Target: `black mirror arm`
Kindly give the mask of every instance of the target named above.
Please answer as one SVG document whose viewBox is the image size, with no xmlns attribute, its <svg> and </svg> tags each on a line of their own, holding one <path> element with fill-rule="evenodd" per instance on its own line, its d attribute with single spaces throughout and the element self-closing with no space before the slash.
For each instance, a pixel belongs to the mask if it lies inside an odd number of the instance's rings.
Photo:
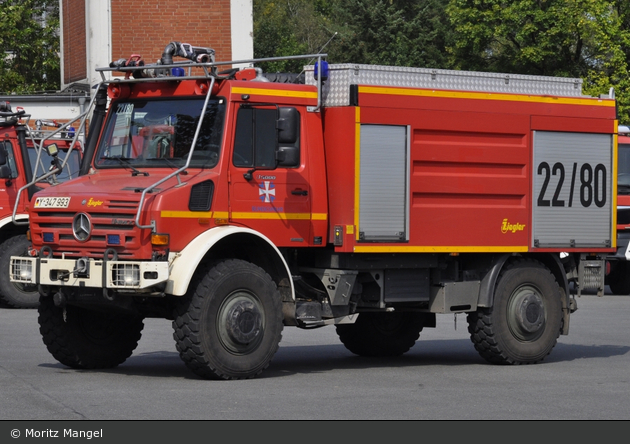
<svg viewBox="0 0 630 444">
<path fill-rule="evenodd" d="M 247 172 L 243 174 L 243 177 L 248 181 L 252 180 L 253 176 L 253 172 L 257 169 L 254 168 L 247 171 Z"/>
</svg>

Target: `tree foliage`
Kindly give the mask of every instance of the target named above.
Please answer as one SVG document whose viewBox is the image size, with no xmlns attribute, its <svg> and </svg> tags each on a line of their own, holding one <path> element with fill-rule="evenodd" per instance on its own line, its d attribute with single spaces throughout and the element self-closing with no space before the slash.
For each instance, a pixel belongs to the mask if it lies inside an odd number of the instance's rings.
<svg viewBox="0 0 630 444">
<path fill-rule="evenodd" d="M 254 20 L 254 53 L 256 58 L 266 58 L 317 53 L 330 37 L 328 29 L 330 21 L 330 2 L 326 0 L 284 0 L 255 0 L 253 4 Z M 281 61 L 267 62 L 261 65 L 266 72 L 299 72 L 308 61 L 302 60 Z"/>
<path fill-rule="evenodd" d="M 630 81 L 628 63 L 630 56 L 630 0 L 315 0 L 254 0 L 254 52 L 256 57 L 275 57 L 316 52 L 334 36 L 324 51 L 331 63 L 364 63 L 483 71 L 583 78 L 583 94 L 598 96 L 614 88 L 622 122 L 630 122 Z M 305 62 L 301 60 L 268 65 L 266 70 L 299 72 Z"/>
<path fill-rule="evenodd" d="M 0 90 L 4 93 L 24 93 L 49 90 L 58 90 L 60 85 L 59 35 L 59 2 L 55 0 L 0 0 Z"/>
<path fill-rule="evenodd" d="M 413 1 L 393 0 L 345 0 L 335 2 L 333 8 L 335 21 L 331 27 L 339 32 L 339 38 L 331 47 L 330 53 L 332 61 L 338 63 L 368 63 L 386 65 L 443 68 L 447 67 L 446 49 L 450 36 L 444 4 L 442 0 L 417 0 Z"/>
<path fill-rule="evenodd" d="M 567 77 L 581 77 L 584 81 L 583 90 L 585 94 L 596 96 L 608 93 L 611 87 L 615 88 L 621 113 L 627 115 L 630 105 L 627 55 L 630 41 L 630 33 L 620 8 L 627 6 L 628 1 L 588 0 L 450 0 L 447 11 L 454 30 L 455 43 L 450 49 L 453 65 L 460 69 Z"/>
<path fill-rule="evenodd" d="M 449 34 L 444 2 L 440 0 L 315 0 L 254 0 L 254 53 L 257 58 L 316 53 L 323 49 L 329 56 L 329 61 L 336 63 L 367 63 L 406 66 L 443 67 L 447 64 L 446 50 Z M 301 69 L 305 61 L 269 63 L 265 69 L 279 70 L 288 68 Z"/>
</svg>

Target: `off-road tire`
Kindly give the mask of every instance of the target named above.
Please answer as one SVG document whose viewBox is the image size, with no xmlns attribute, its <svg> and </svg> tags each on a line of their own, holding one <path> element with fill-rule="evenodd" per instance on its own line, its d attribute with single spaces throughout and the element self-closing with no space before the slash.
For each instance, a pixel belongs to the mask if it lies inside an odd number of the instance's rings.
<svg viewBox="0 0 630 444">
<path fill-rule="evenodd" d="M 360 314 L 354 324 L 340 324 L 335 327 L 340 340 L 348 350 L 357 355 L 369 357 L 385 357 L 398 356 L 404 354 L 415 344 L 424 326 L 424 313 L 404 312 L 368 312 Z"/>
<path fill-rule="evenodd" d="M 11 256 L 26 256 L 30 243 L 25 235 L 16 235 L 5 240 L 0 246 L 0 300 L 7 306 L 15 308 L 36 308 L 39 304 L 39 293 L 35 285 L 29 285 L 19 284 L 9 281 L 10 260 Z"/>
<path fill-rule="evenodd" d="M 144 325 L 142 317 L 109 313 L 103 313 L 69 305 L 63 308 L 55 306 L 52 296 L 42 297 L 38 310 L 39 314 L 38 320 L 43 341 L 48 350 L 57 361 L 66 366 L 77 369 L 96 369 L 113 368 L 124 362 L 132 353 L 139 342 Z"/>
<path fill-rule="evenodd" d="M 606 283 L 610 288 L 613 294 L 618 295 L 630 295 L 630 262 L 626 261 L 619 261 L 615 264 L 614 271 L 606 278 Z"/>
<path fill-rule="evenodd" d="M 267 368 L 278 349 L 282 335 L 283 323 L 281 296 L 274 281 L 263 269 L 246 261 L 229 259 L 208 267 L 196 275 L 190 286 L 189 292 L 177 307 L 173 324 L 175 342 L 181 358 L 191 371 L 202 378 L 231 380 L 253 378 Z"/>
<path fill-rule="evenodd" d="M 538 363 L 543 360 L 555 346 L 562 327 L 562 314 L 561 293 L 558 283 L 549 270 L 539 262 L 531 260 L 519 260 L 510 264 L 501 272 L 495 289 L 493 306 L 489 308 L 481 308 L 474 312 L 468 314 L 468 331 L 475 348 L 484 359 L 493 364 L 509 364 L 513 365 Z"/>
</svg>

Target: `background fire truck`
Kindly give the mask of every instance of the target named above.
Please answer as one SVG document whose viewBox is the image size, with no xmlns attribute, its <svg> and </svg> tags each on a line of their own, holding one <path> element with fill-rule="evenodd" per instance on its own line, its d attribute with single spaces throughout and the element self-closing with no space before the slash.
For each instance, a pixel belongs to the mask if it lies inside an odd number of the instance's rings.
<svg viewBox="0 0 630 444">
<path fill-rule="evenodd" d="M 606 283 L 614 294 L 621 295 L 630 295 L 630 289 L 630 171 L 630 129 L 626 126 L 619 126 L 618 146 L 617 205 L 617 250 L 615 255 L 609 257 L 607 262 L 608 272 L 606 278 Z"/>
<path fill-rule="evenodd" d="M 307 329 L 334 325 L 342 343 L 353 353 L 364 356 L 396 356 L 410 350 L 424 328 L 436 327 L 436 314 L 466 313 L 472 342 L 482 357 L 496 364 L 536 364 L 551 352 L 560 334 L 568 334 L 570 314 L 577 309 L 576 298 L 586 289 L 603 295 L 606 257 L 615 251 L 616 108 L 613 94 L 600 98 L 581 95 L 581 79 L 573 79 L 349 64 L 327 65 L 324 54 L 302 56 L 318 62 L 305 67 L 304 84 L 270 82 L 258 68 L 218 70 L 235 62 L 214 62 L 213 50 L 171 41 L 158 64 L 145 66 L 137 56 L 100 70 L 111 101 L 98 141 L 86 144 L 83 176 L 36 193 L 31 200 L 29 256 L 11 257 L 11 281 L 40 287 L 39 324 L 44 343 L 58 362 L 73 368 L 111 368 L 125 361 L 138 345 L 145 317 L 171 318 L 179 356 L 194 373 L 205 378 L 238 379 L 255 377 L 269 365 L 278 348 L 284 325 Z M 174 55 L 188 60 L 173 62 Z"/>
<path fill-rule="evenodd" d="M 5 270 L 0 275 L 0 302 L 12 307 L 21 308 L 33 308 L 39 304 L 39 293 L 35 286 L 10 282 L 8 273 L 10 256 L 25 253 L 31 244 L 26 237 L 28 214 L 27 210 L 29 198 L 38 190 L 53 183 L 65 181 L 78 175 L 81 153 L 80 148 L 72 151 L 63 169 L 55 174 L 50 170 L 53 159 L 45 151 L 40 149 L 41 145 L 56 145 L 59 150 L 59 159 L 63 162 L 75 137 L 69 137 L 68 131 L 64 134 L 43 128 L 48 127 L 61 128 L 65 125 L 52 121 L 40 122 L 37 128 L 31 129 L 28 124 L 30 116 L 22 109 L 12 110 L 9 102 L 0 102 L 0 176 L 3 186 L 0 190 L 0 269 Z M 16 198 L 19 189 L 30 184 L 26 193 L 17 203 Z M 32 180 L 36 177 L 41 177 L 36 181 Z"/>
</svg>

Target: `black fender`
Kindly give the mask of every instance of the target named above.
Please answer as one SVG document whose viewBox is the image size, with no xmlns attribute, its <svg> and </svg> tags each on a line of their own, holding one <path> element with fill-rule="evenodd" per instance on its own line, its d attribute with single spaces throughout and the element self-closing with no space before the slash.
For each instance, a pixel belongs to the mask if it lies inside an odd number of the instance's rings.
<svg viewBox="0 0 630 444">
<path fill-rule="evenodd" d="M 530 257 L 544 264 L 554 276 L 560 287 L 561 295 L 560 293 L 564 316 L 564 321 L 561 333 L 564 335 L 568 334 L 569 324 L 569 317 L 571 310 L 569 285 L 564 266 L 558 254 L 539 253 L 517 256 L 508 253 L 497 256 L 493 260 L 490 268 L 483 278 L 480 287 L 477 306 L 487 308 L 492 307 L 494 302 L 494 290 L 496 286 L 499 275 L 511 257 Z"/>
</svg>

